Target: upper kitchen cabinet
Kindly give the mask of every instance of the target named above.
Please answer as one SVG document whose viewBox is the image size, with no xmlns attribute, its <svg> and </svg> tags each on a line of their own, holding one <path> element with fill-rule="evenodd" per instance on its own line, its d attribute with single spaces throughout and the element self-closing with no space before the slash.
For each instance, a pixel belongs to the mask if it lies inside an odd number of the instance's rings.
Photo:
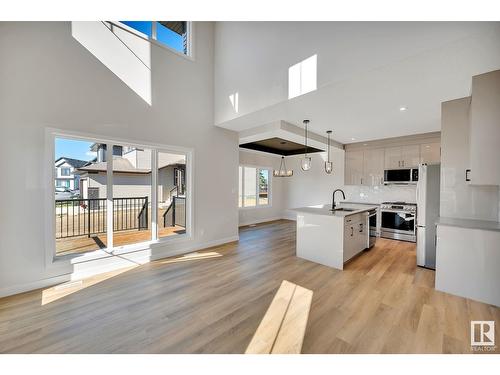
<svg viewBox="0 0 500 375">
<path fill-rule="evenodd" d="M 401 146 L 391 147 L 385 148 L 385 169 L 392 169 L 409 168 L 418 166 L 420 159 L 420 145 L 405 145 Z"/>
<path fill-rule="evenodd" d="M 402 158 L 401 157 L 401 146 L 396 146 L 398 147 L 393 147 L 385 148 L 385 169 L 397 169 L 402 167 L 401 162 Z"/>
<path fill-rule="evenodd" d="M 470 182 L 474 185 L 500 185 L 500 168 L 497 166 L 500 159 L 500 70 L 491 72 L 472 77 L 472 94 L 470 112 Z"/>
<path fill-rule="evenodd" d="M 384 169 L 384 148 L 378 149 L 369 149 L 364 151 L 363 172 L 363 185 L 369 185 L 374 186 L 379 185 L 383 185 Z"/>
<path fill-rule="evenodd" d="M 363 150 L 354 150 L 352 151 L 345 151 L 345 185 L 363 185 Z"/>
<path fill-rule="evenodd" d="M 429 143 L 421 144 L 420 147 L 420 161 L 421 163 L 432 164 L 439 164 L 440 162 L 441 154 L 440 143 L 438 142 L 432 142 L 434 143 Z"/>
</svg>

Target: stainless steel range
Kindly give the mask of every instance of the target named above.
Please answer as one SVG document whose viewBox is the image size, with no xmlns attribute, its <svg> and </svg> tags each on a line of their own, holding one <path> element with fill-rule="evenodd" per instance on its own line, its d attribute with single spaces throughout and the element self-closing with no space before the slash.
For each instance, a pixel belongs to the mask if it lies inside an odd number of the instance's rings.
<svg viewBox="0 0 500 375">
<path fill-rule="evenodd" d="M 416 225 L 417 205 L 413 203 L 399 202 L 383 202 L 381 205 L 381 237 L 407 241 L 416 242 Z"/>
</svg>

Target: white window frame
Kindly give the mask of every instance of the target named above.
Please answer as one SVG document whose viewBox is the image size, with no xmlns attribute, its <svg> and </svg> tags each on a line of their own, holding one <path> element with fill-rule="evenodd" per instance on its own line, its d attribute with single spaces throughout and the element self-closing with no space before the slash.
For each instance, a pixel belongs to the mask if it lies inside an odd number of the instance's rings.
<svg viewBox="0 0 500 375">
<path fill-rule="evenodd" d="M 70 177 L 72 173 L 71 172 L 71 167 L 65 167 L 61 166 L 60 168 L 61 172 L 61 177 Z M 64 171 L 67 170 L 68 172 L 68 174 L 64 174 L 63 171 Z"/>
<path fill-rule="evenodd" d="M 132 140 L 113 138 L 87 133 L 68 131 L 47 127 L 45 137 L 45 161 L 44 175 L 46 196 L 45 205 L 45 256 L 46 267 L 54 270 L 67 268 L 68 260 L 72 263 L 76 260 L 86 261 L 115 256 L 150 249 L 157 244 L 164 244 L 164 245 L 192 240 L 194 231 L 193 198 L 194 149 L 188 148 L 144 142 L 138 143 Z M 112 230 L 107 232 L 107 240 L 111 246 L 104 249 L 91 250 L 85 253 L 62 255 L 56 255 L 54 188 L 55 172 L 53 167 L 55 156 L 55 138 L 101 143 L 111 145 L 126 145 L 141 148 L 147 148 L 152 150 L 152 186 L 152 238 L 146 241 L 115 247 L 112 243 Z M 186 233 L 178 235 L 158 238 L 157 233 L 156 217 L 158 212 L 157 189 L 153 184 L 157 182 L 158 169 L 157 168 L 157 152 L 184 154 L 186 158 Z M 108 163 L 107 190 L 108 208 L 107 212 L 108 228 L 112 228 L 113 209 L 113 179 L 109 172 L 112 171 L 113 164 L 111 159 L 111 163 Z M 107 148 L 112 151 L 112 146 Z"/>
<path fill-rule="evenodd" d="M 156 40 L 156 21 L 151 21 L 152 23 L 151 38 L 145 34 L 138 31 L 134 29 L 129 26 L 118 21 L 105 21 L 112 25 L 118 27 L 135 35 L 141 38 L 146 40 L 155 45 L 165 49 L 177 55 L 188 59 L 189 60 L 194 61 L 193 34 L 194 30 L 193 21 L 186 21 L 187 45 L 187 49 L 186 53 L 181 52 L 163 43 Z"/>
<path fill-rule="evenodd" d="M 243 168 L 242 177 L 238 182 L 241 186 L 242 195 L 244 198 L 245 189 L 245 175 L 244 168 L 256 168 L 256 206 L 245 206 L 243 197 L 241 208 L 239 205 L 239 201 L 240 197 L 238 192 L 238 208 L 241 210 L 245 210 L 272 207 L 272 168 L 268 167 L 248 164 L 239 164 L 239 168 L 241 167 Z M 268 170 L 268 204 L 259 204 L 259 170 Z"/>
</svg>

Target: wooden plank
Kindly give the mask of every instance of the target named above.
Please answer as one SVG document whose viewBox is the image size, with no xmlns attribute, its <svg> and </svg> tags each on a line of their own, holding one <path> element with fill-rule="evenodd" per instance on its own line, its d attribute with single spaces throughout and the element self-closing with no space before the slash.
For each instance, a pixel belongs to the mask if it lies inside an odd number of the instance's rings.
<svg viewBox="0 0 500 375">
<path fill-rule="evenodd" d="M 306 329 L 312 300 L 313 292 L 310 290 L 297 285 L 282 323 L 271 352 L 273 354 L 300 354 Z"/>
<path fill-rule="evenodd" d="M 285 280 L 283 281 L 266 313 L 263 318 L 252 339 L 246 350 L 245 354 L 266 354 L 270 353 L 272 349 L 281 326 L 286 312 L 288 308 L 296 287 L 296 285 Z"/>
</svg>

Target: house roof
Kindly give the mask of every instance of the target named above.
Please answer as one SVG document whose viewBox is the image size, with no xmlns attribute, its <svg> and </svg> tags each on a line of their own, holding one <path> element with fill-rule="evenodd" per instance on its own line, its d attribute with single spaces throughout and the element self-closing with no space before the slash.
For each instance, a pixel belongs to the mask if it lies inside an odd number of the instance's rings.
<svg viewBox="0 0 500 375">
<path fill-rule="evenodd" d="M 150 169 L 143 169 L 135 168 L 130 161 L 124 158 L 120 157 L 115 157 L 113 160 L 113 172 L 129 173 L 133 173 L 144 174 L 150 173 Z M 100 162 L 94 163 L 77 169 L 80 171 L 95 172 L 103 172 L 107 171 L 107 162 Z"/>
<path fill-rule="evenodd" d="M 75 168 L 80 168 L 88 164 L 88 161 L 84 161 L 82 160 L 65 157 L 60 157 L 54 162 L 56 163 L 61 160 L 63 160 L 70 165 Z"/>
<path fill-rule="evenodd" d="M 149 169 L 143 169 L 137 168 L 127 159 L 116 155 L 113 159 L 113 172 L 124 173 L 149 174 L 152 171 Z M 160 154 L 158 162 L 159 169 L 174 165 L 185 165 L 185 158 L 178 155 L 164 154 Z M 99 162 L 97 163 L 90 163 L 78 169 L 79 171 L 86 172 L 107 172 L 107 162 Z"/>
</svg>

